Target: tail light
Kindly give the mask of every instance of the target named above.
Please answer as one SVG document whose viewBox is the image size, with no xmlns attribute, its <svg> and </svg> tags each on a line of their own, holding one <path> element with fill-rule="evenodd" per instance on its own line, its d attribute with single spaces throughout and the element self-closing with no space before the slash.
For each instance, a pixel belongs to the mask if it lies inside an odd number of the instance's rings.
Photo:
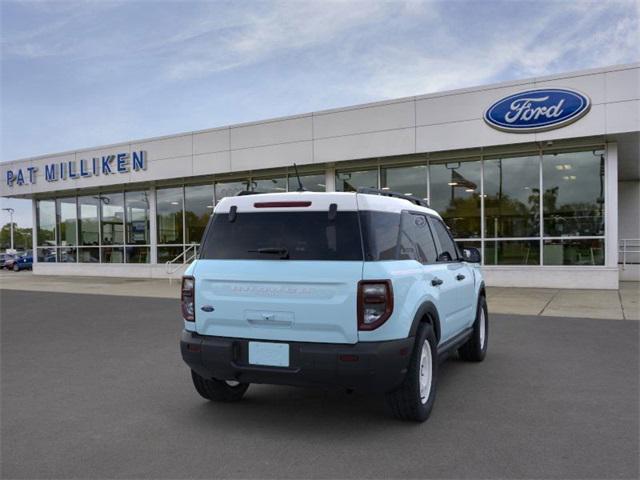
<svg viewBox="0 0 640 480">
<path fill-rule="evenodd" d="M 189 276 L 185 276 L 182 278 L 181 295 L 181 303 L 182 315 L 185 321 L 195 322 L 195 279 Z"/>
<path fill-rule="evenodd" d="M 393 311 L 393 294 L 391 280 L 369 280 L 365 281 L 360 281 L 358 285 L 358 330 L 374 330 L 384 323 L 391 315 Z"/>
</svg>

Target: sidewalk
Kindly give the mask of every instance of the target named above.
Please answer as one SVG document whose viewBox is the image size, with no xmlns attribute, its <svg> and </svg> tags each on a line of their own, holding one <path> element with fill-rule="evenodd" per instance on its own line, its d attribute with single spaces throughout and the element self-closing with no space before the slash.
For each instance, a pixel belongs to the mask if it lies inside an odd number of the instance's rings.
<svg viewBox="0 0 640 480">
<path fill-rule="evenodd" d="M 619 290 L 540 289 L 536 288 L 522 288 L 488 287 L 487 295 L 490 312 L 499 313 L 537 315 L 559 317 L 563 317 L 640 320 L 640 282 L 621 282 Z"/>
<path fill-rule="evenodd" d="M 621 320 L 640 320 L 640 282 L 622 282 L 619 290 L 588 290 L 488 287 L 487 292 L 489 310 L 493 313 L 533 315 L 560 317 L 595 318 Z M 34 275 L 30 272 L 12 272 L 0 271 L 0 289 L 113 295 L 167 298 L 180 298 L 180 280 L 152 279 L 51 276 Z"/>
</svg>

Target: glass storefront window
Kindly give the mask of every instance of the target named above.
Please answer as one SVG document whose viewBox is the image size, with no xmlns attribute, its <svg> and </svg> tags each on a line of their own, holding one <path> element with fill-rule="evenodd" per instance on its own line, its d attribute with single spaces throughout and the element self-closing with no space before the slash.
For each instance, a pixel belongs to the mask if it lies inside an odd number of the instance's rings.
<svg viewBox="0 0 640 480">
<path fill-rule="evenodd" d="M 414 166 L 391 168 L 385 168 L 381 170 L 381 182 L 382 188 L 401 193 L 413 195 L 422 198 L 427 198 L 428 194 L 427 189 L 427 165 L 416 165 Z"/>
<path fill-rule="evenodd" d="M 58 244 L 61 246 L 72 246 L 76 245 L 77 221 L 77 212 L 76 197 L 74 197 L 56 199 L 58 219 L 57 217 L 58 239 Z"/>
<path fill-rule="evenodd" d="M 77 260 L 77 249 L 69 247 L 61 247 L 57 249 L 58 257 L 58 262 L 67 263 L 75 263 Z"/>
<path fill-rule="evenodd" d="M 149 193 L 146 191 L 129 191 L 125 193 L 126 244 L 147 245 L 150 243 L 150 232 Z"/>
<path fill-rule="evenodd" d="M 164 263 L 168 261 L 171 261 L 181 254 L 183 253 L 183 246 L 173 246 L 169 247 L 163 246 L 159 246 L 157 249 L 157 263 Z"/>
<path fill-rule="evenodd" d="M 189 244 L 194 243 L 200 243 L 204 230 L 213 211 L 213 185 L 188 186 L 185 187 L 185 211 L 186 233 L 185 243 Z"/>
<path fill-rule="evenodd" d="M 337 171 L 335 177 L 337 192 L 355 191 L 360 187 L 381 188 L 429 199 L 431 206 L 441 214 L 457 241 L 458 247 L 483 247 L 484 264 L 492 265 L 604 265 L 604 216 L 605 160 L 600 150 L 578 151 L 560 150 L 554 145 L 551 150 L 536 154 L 503 156 L 493 153 L 489 156 L 451 161 L 432 154 L 428 164 L 420 154 L 399 158 L 404 166 L 394 166 L 395 157 L 383 160 L 390 165 L 371 167 L 374 159 L 370 159 L 357 170 Z M 36 206 L 37 257 L 43 262 L 149 263 L 151 255 L 150 208 L 153 200 L 149 192 L 141 190 L 38 200 Z M 190 245 L 200 242 L 216 201 L 249 190 L 264 192 L 297 191 L 299 182 L 290 168 L 286 175 L 235 180 L 207 184 L 160 188 L 156 189 L 157 251 L 159 264 L 174 259 Z M 304 188 L 309 191 L 326 191 L 324 171 L 300 175 Z M 481 221 L 482 204 L 486 217 Z"/>
<path fill-rule="evenodd" d="M 481 202 L 480 191 L 480 160 L 475 161 L 453 162 L 430 165 L 430 204 L 443 218 L 456 238 L 477 238 L 481 236 L 480 206 Z"/>
<path fill-rule="evenodd" d="M 336 191 L 343 192 L 356 192 L 359 187 L 378 188 L 378 169 L 373 169 L 369 170 L 344 172 L 336 172 Z"/>
<path fill-rule="evenodd" d="M 37 261 L 41 263 L 52 263 L 57 262 L 57 253 L 56 248 L 52 247 L 45 247 L 43 248 L 37 248 Z"/>
<path fill-rule="evenodd" d="M 286 178 L 282 177 L 276 177 L 278 178 L 260 179 L 254 179 L 252 182 L 253 190 L 262 193 L 272 193 L 287 192 L 287 183 Z"/>
<path fill-rule="evenodd" d="M 37 244 L 43 246 L 51 245 L 52 246 L 56 244 L 56 205 L 54 200 L 39 200 L 37 203 Z"/>
<path fill-rule="evenodd" d="M 489 238 L 510 237 L 538 237 L 540 233 L 540 177 L 539 155 L 522 157 L 486 159 L 484 163 L 485 236 Z"/>
<path fill-rule="evenodd" d="M 137 247 L 127 246 L 126 248 L 125 246 L 126 263 L 150 263 L 150 247 Z"/>
<path fill-rule="evenodd" d="M 599 236 L 604 235 L 604 174 L 605 166 L 604 155 L 590 151 L 550 154 L 543 154 L 543 201 L 544 235 L 548 237 L 561 236 Z"/>
<path fill-rule="evenodd" d="M 78 219 L 79 241 L 80 245 L 88 246 L 99 245 L 99 222 L 98 217 L 99 197 L 95 196 L 83 196 L 78 198 Z"/>
<path fill-rule="evenodd" d="M 543 265 L 604 265 L 604 239 L 559 239 L 557 240 L 545 240 L 543 250 Z"/>
<path fill-rule="evenodd" d="M 86 247 L 82 248 L 78 248 L 78 261 L 82 263 L 96 263 L 100 262 L 100 255 L 99 248 L 95 247 L 89 248 Z"/>
<path fill-rule="evenodd" d="M 216 203 L 220 201 L 223 198 L 236 196 L 239 192 L 247 190 L 248 186 L 248 181 L 237 181 L 233 182 L 221 182 L 215 183 L 215 195 Z"/>
<path fill-rule="evenodd" d="M 124 249 L 121 247 L 101 247 L 101 263 L 123 263 L 124 259 Z"/>
<path fill-rule="evenodd" d="M 100 195 L 101 219 L 102 245 L 122 245 L 124 242 L 124 193 L 113 193 Z"/>
<path fill-rule="evenodd" d="M 325 176 L 322 172 L 318 174 L 312 174 L 300 175 L 300 179 L 306 191 L 322 192 L 326 192 Z M 288 191 L 297 191 L 299 187 L 298 180 L 295 173 L 290 173 L 288 179 Z"/>
<path fill-rule="evenodd" d="M 157 222 L 158 244 L 182 244 L 183 240 L 183 190 L 181 186 L 176 188 L 169 188 L 159 189 L 156 191 L 157 201 Z"/>
<path fill-rule="evenodd" d="M 485 245 L 484 265 L 539 265 L 540 261 L 540 253 L 539 240 L 486 240 Z"/>
</svg>

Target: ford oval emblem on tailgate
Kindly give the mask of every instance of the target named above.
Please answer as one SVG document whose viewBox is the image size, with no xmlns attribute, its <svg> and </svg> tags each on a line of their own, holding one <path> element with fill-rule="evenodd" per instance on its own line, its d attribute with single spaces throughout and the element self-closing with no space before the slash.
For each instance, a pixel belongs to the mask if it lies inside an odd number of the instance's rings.
<svg viewBox="0 0 640 480">
<path fill-rule="evenodd" d="M 213 306 L 209 305 L 205 305 L 201 307 L 201 310 L 207 312 L 211 312 L 215 310 Z"/>
</svg>

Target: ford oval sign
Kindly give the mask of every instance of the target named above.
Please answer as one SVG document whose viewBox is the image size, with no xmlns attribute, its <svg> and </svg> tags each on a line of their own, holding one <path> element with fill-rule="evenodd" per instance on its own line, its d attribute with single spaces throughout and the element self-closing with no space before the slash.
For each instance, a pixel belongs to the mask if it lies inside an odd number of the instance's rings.
<svg viewBox="0 0 640 480">
<path fill-rule="evenodd" d="M 590 107 L 590 99 L 585 95 L 574 90 L 564 89 L 535 89 L 521 92 L 504 98 L 498 101 L 486 110 L 484 117 L 485 121 L 492 127 L 503 131 L 528 133 L 559 128 L 577 120 L 587 113 Z"/>
</svg>

